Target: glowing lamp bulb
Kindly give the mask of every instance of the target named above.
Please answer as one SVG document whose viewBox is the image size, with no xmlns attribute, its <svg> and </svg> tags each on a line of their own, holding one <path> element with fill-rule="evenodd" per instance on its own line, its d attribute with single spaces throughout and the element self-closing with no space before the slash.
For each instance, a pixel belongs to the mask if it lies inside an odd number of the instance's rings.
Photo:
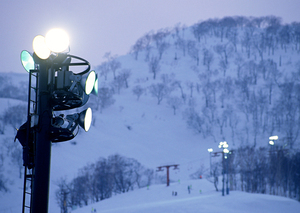
<svg viewBox="0 0 300 213">
<path fill-rule="evenodd" d="M 46 34 L 45 39 L 47 47 L 53 52 L 59 53 L 65 51 L 69 46 L 69 37 L 67 33 L 64 30 L 57 28 L 51 30 Z"/>
<path fill-rule="evenodd" d="M 33 40 L 33 49 L 37 56 L 42 59 L 46 59 L 50 56 L 51 52 L 49 48 L 47 46 L 45 41 L 45 37 L 40 35 L 36 36 Z"/>
</svg>

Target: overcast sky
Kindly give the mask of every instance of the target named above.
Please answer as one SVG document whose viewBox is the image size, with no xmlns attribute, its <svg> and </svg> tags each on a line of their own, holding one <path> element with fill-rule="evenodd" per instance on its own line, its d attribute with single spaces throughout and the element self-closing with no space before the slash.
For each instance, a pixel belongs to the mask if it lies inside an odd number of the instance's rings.
<svg viewBox="0 0 300 213">
<path fill-rule="evenodd" d="M 25 49 L 32 52 L 32 41 L 35 36 L 40 34 L 45 35 L 47 31 L 55 27 L 63 28 L 67 31 L 70 37 L 70 42 L 71 54 L 82 57 L 90 62 L 93 67 L 99 65 L 103 60 L 103 56 L 106 52 L 110 52 L 114 55 L 123 55 L 129 52 L 130 48 L 136 41 L 139 38 L 149 31 L 169 27 L 173 27 L 178 23 L 184 24 L 189 26 L 201 20 L 206 20 L 210 18 L 221 18 L 225 16 L 233 16 L 237 15 L 248 16 L 260 16 L 273 15 L 281 17 L 284 23 L 290 23 L 294 21 L 300 22 L 300 0 L 52 0 L 48 1 L 34 0 L 1 0 L 0 5 L 0 49 L 0 72 L 25 72 L 20 61 L 20 52 Z"/>
</svg>

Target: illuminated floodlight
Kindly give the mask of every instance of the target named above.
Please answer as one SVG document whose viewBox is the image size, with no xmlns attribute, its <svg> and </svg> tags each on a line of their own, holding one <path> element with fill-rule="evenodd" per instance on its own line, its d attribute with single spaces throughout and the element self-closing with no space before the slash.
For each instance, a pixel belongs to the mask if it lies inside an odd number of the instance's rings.
<svg viewBox="0 0 300 213">
<path fill-rule="evenodd" d="M 226 148 L 222 150 L 224 151 L 223 152 L 227 154 L 228 152 L 229 154 L 229 150 Z"/>
<path fill-rule="evenodd" d="M 210 148 L 209 147 L 208 152 L 213 152 L 213 150 L 214 149 Z"/>
<path fill-rule="evenodd" d="M 269 141 L 270 146 L 271 145 L 274 145 L 275 144 L 274 141 Z"/>
<path fill-rule="evenodd" d="M 228 145 L 226 141 L 222 142 L 220 142 L 218 147 L 221 148 L 228 148 Z"/>
<path fill-rule="evenodd" d="M 274 140 L 278 140 L 278 136 L 276 134 L 275 136 L 271 136 L 270 135 L 269 140 L 273 141 Z"/>
<path fill-rule="evenodd" d="M 88 131 L 91 125 L 92 119 L 92 112 L 91 108 L 88 108 L 80 113 L 76 113 L 71 115 L 67 115 L 66 118 L 69 122 L 67 129 L 70 129 L 72 132 L 77 126 L 77 125 L 81 126 L 86 132 Z"/>
<path fill-rule="evenodd" d="M 69 46 L 69 37 L 67 33 L 63 30 L 58 28 L 53 28 L 55 29 L 52 29 L 47 33 L 45 37 L 45 41 L 47 46 L 52 52 L 59 53 L 65 51 Z"/>
<path fill-rule="evenodd" d="M 37 56 L 42 59 L 46 59 L 50 56 L 51 52 L 49 48 L 47 46 L 45 41 L 45 37 L 41 35 L 36 36 L 33 40 L 33 49 Z"/>
<path fill-rule="evenodd" d="M 87 77 L 83 77 L 81 81 L 81 84 L 84 89 L 85 93 L 88 95 L 93 91 L 96 79 L 96 75 L 95 71 L 91 71 L 88 75 Z"/>
<path fill-rule="evenodd" d="M 26 71 L 29 72 L 29 71 L 34 69 L 35 67 L 35 65 L 34 60 L 32 56 L 28 51 L 24 50 L 21 52 L 21 56 L 20 56 L 22 64 Z"/>
<path fill-rule="evenodd" d="M 223 148 L 228 148 L 229 145 L 228 145 L 226 141 L 223 143 Z"/>
<path fill-rule="evenodd" d="M 85 110 L 79 114 L 79 117 L 77 121 L 80 126 L 87 132 L 89 129 L 91 125 L 92 119 L 92 112 L 91 108 L 89 108 Z"/>
</svg>

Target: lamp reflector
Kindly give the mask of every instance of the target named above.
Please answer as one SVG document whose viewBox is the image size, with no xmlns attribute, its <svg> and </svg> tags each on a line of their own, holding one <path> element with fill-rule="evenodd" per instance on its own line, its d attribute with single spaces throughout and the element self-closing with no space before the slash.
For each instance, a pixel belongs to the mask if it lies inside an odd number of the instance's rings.
<svg viewBox="0 0 300 213">
<path fill-rule="evenodd" d="M 23 66 L 27 72 L 28 72 L 36 67 L 35 66 L 34 60 L 32 56 L 28 51 L 24 50 L 21 53 L 21 61 Z"/>
<path fill-rule="evenodd" d="M 91 125 L 92 119 L 92 112 L 91 108 L 89 108 L 85 110 L 80 113 L 79 116 L 78 121 L 77 121 L 80 126 L 87 132 L 89 129 Z"/>
<path fill-rule="evenodd" d="M 91 71 L 86 78 L 82 78 L 81 85 L 82 85 L 84 89 L 86 94 L 89 95 L 92 91 L 94 88 L 96 77 L 95 71 Z"/>
<path fill-rule="evenodd" d="M 55 29 L 52 29 L 46 34 L 45 39 L 47 47 L 52 51 L 58 53 L 62 52 L 68 48 L 69 46 L 69 37 L 67 33 L 63 30 L 58 28 L 53 28 Z"/>
<path fill-rule="evenodd" d="M 37 56 L 42 59 L 46 59 L 50 56 L 51 52 L 49 48 L 47 46 L 45 41 L 45 37 L 40 35 L 39 35 L 35 37 L 33 41 L 33 49 Z"/>
</svg>

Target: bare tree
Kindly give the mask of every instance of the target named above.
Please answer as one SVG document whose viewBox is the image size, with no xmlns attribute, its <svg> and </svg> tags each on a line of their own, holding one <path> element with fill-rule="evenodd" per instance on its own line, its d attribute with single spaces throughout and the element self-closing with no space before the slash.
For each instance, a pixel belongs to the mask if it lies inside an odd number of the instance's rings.
<svg viewBox="0 0 300 213">
<path fill-rule="evenodd" d="M 152 96 L 157 98 L 157 104 L 159 105 L 164 98 L 168 96 L 169 92 L 169 90 L 167 86 L 165 84 L 161 83 L 156 83 L 158 84 L 152 84 L 149 88 L 149 90 Z"/>
<path fill-rule="evenodd" d="M 249 23 L 246 27 L 244 31 L 244 34 L 241 40 L 241 43 L 243 47 L 245 47 L 248 59 L 249 57 L 250 59 L 251 51 L 251 46 L 252 46 L 251 44 L 253 35 L 255 31 L 255 27 L 253 27 L 253 25 Z"/>
<path fill-rule="evenodd" d="M 185 56 L 187 47 L 187 43 L 186 40 L 183 39 L 179 37 L 176 41 L 175 44 L 177 47 L 178 45 L 178 48 L 182 50 L 183 54 L 183 56 Z"/>
<path fill-rule="evenodd" d="M 155 81 L 157 73 L 160 71 L 160 66 L 159 62 L 160 62 L 158 58 L 153 56 L 149 62 L 148 64 L 149 68 L 149 72 L 153 74 L 153 78 Z"/>
<path fill-rule="evenodd" d="M 132 92 L 133 90 L 133 95 L 134 93 L 137 97 L 137 100 L 139 100 L 140 96 L 145 92 L 145 88 L 144 90 L 140 85 L 136 85 L 133 89 Z"/>
<path fill-rule="evenodd" d="M 170 97 L 167 102 L 169 106 L 173 109 L 173 114 L 176 115 L 176 110 L 179 109 L 182 104 L 183 103 L 181 98 L 174 96 L 175 97 Z"/>
<path fill-rule="evenodd" d="M 99 107 L 100 109 L 100 113 L 102 113 L 103 109 L 113 104 L 116 101 L 113 98 L 113 92 L 110 88 L 106 87 L 102 87 L 100 88 L 99 89 L 97 99 L 97 111 Z"/>
<path fill-rule="evenodd" d="M 114 57 L 109 61 L 109 65 L 110 69 L 113 73 L 114 79 L 116 79 L 116 70 L 120 68 L 121 68 L 121 63 L 115 59 L 117 58 L 115 57 Z"/>
<path fill-rule="evenodd" d="M 118 75 L 114 80 L 112 83 L 112 85 L 117 91 L 119 95 L 121 90 L 124 86 L 125 88 L 125 82 L 123 78 L 121 77 L 123 76 Z"/>
<path fill-rule="evenodd" d="M 100 72 L 100 76 L 104 76 L 105 80 L 107 80 L 107 76 L 110 70 L 110 68 L 108 62 L 103 62 L 102 64 L 96 67 L 96 70 Z"/>
<path fill-rule="evenodd" d="M 135 44 L 131 47 L 131 53 L 135 54 L 134 55 L 135 60 L 138 60 L 138 56 L 139 52 L 143 50 L 144 46 L 144 43 L 143 38 L 141 38 L 137 40 Z"/>
<path fill-rule="evenodd" d="M 181 82 L 179 81 L 175 81 L 172 83 L 175 88 L 176 86 L 180 89 L 181 95 L 181 97 L 185 104 L 186 101 L 186 97 L 187 98 L 185 93 L 183 91 L 183 87 L 181 86 Z"/>
<path fill-rule="evenodd" d="M 203 65 L 206 66 L 208 72 L 209 70 L 210 72 L 211 64 L 212 64 L 214 60 L 214 56 L 212 52 L 205 48 L 203 50 Z"/>
<path fill-rule="evenodd" d="M 153 33 L 154 32 L 150 31 L 136 41 L 136 42 L 131 48 L 131 53 L 133 53 L 136 61 L 137 59 L 138 61 L 138 56 L 139 52 L 140 52 L 146 49 L 147 53 L 148 51 L 147 55 L 149 54 L 148 50 L 150 50 L 150 44 L 152 40 L 153 34 Z"/>
<path fill-rule="evenodd" d="M 232 56 L 233 49 L 231 45 L 228 43 L 224 45 L 221 45 L 219 44 L 214 47 L 215 52 L 219 54 L 219 58 L 220 60 L 219 65 L 223 71 L 224 75 L 225 76 L 227 68 L 228 68 L 228 58 Z"/>
<path fill-rule="evenodd" d="M 193 91 L 195 86 L 193 82 L 189 81 L 187 81 L 186 84 L 187 86 L 190 90 L 190 97 L 193 97 Z"/>
<path fill-rule="evenodd" d="M 68 212 L 68 207 L 72 207 L 72 205 L 70 201 L 70 192 L 69 187 L 67 183 L 66 178 L 61 178 L 61 179 L 57 181 L 56 186 L 57 184 L 58 188 L 55 192 L 55 196 L 57 203 L 58 204 L 60 208 L 62 213 Z"/>
<path fill-rule="evenodd" d="M 170 46 L 170 44 L 164 41 L 162 42 L 160 42 L 157 47 L 158 48 L 159 56 L 159 60 L 161 60 L 163 54 Z"/>
<path fill-rule="evenodd" d="M 261 34 L 254 34 L 252 38 L 252 45 L 253 45 L 255 49 L 258 53 L 262 62 L 264 59 L 263 55 L 265 51 L 266 47 L 266 41 L 264 33 L 259 33 Z"/>
<path fill-rule="evenodd" d="M 204 128 L 205 120 L 202 116 L 200 116 L 198 112 L 197 112 L 192 108 L 185 110 L 184 116 L 186 120 L 188 127 L 195 131 L 196 133 L 200 133 L 205 134 L 204 132 Z M 203 136 L 205 136 L 204 134 Z"/>
<path fill-rule="evenodd" d="M 199 56 L 200 58 L 199 54 L 200 50 L 199 52 L 199 48 L 197 48 L 196 43 L 195 41 L 188 41 L 187 45 L 188 49 L 188 52 L 189 56 L 195 60 L 196 60 L 197 66 L 199 66 Z"/>
</svg>

